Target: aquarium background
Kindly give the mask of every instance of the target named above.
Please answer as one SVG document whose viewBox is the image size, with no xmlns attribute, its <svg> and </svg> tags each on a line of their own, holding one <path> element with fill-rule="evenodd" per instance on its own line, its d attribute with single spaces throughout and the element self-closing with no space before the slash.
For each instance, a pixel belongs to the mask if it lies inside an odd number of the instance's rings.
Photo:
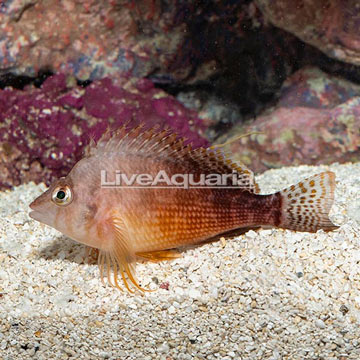
<svg viewBox="0 0 360 360">
<path fill-rule="evenodd" d="M 359 79 L 360 49 L 358 33 L 359 14 L 357 1 L 258 0 L 254 1 L 162 1 L 157 0 L 131 1 L 17 1 L 7 0 L 0 3 L 1 38 L 0 50 L 0 188 L 8 188 L 31 180 L 48 184 L 54 179 L 67 174 L 71 168 L 82 156 L 84 149 L 91 139 L 97 140 L 107 128 L 116 128 L 123 124 L 168 127 L 196 147 L 229 142 L 225 150 L 256 172 L 291 165 L 357 161 L 359 153 Z M 247 135 L 235 141 L 242 133 Z"/>
</svg>

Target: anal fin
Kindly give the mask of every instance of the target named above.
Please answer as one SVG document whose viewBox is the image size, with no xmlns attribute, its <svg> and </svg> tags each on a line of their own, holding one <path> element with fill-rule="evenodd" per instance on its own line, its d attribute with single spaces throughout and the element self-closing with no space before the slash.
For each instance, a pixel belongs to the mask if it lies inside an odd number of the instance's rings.
<svg viewBox="0 0 360 360">
<path fill-rule="evenodd" d="M 159 250 L 161 251 L 144 252 L 140 252 L 136 253 L 136 257 L 137 256 L 144 259 L 149 261 L 156 262 L 171 260 L 182 257 L 181 253 L 175 250 Z"/>
</svg>

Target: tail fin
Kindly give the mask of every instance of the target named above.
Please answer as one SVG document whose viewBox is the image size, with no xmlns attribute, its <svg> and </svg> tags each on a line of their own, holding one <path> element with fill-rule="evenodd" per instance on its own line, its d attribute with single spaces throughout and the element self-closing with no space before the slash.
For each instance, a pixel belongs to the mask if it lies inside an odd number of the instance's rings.
<svg viewBox="0 0 360 360">
<path fill-rule="evenodd" d="M 306 179 L 299 183 L 281 191 L 282 201 L 282 211 L 281 220 L 279 227 L 300 231 L 315 232 L 319 229 L 323 229 L 327 231 L 335 229 L 338 227 L 332 223 L 328 216 L 330 210 L 333 203 L 335 184 L 335 174 L 332 172 L 323 172 Z"/>
</svg>

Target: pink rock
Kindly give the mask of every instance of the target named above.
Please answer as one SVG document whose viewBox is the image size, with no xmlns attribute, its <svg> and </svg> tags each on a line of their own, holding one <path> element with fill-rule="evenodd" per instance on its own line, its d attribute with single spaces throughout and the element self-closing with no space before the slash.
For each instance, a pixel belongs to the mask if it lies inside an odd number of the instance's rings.
<svg viewBox="0 0 360 360">
<path fill-rule="evenodd" d="M 360 65 L 360 36 L 359 32 L 360 20 L 359 2 L 354 0 L 264 0 L 254 0 L 266 17 L 275 25 L 298 36 L 301 40 L 318 48 L 330 57 L 354 64 Z"/>
<path fill-rule="evenodd" d="M 79 79 L 97 79 L 117 74 L 143 77 L 154 74 L 172 79 L 180 80 L 196 78 L 198 69 L 202 78 L 217 73 L 216 66 L 209 66 L 217 57 L 212 48 L 215 42 L 232 33 L 240 38 L 244 36 L 241 26 L 235 22 L 233 29 L 228 19 L 238 18 L 240 22 L 248 23 L 246 16 L 248 12 L 241 2 L 207 4 L 188 0 L 163 3 L 155 0 L 104 1 L 86 0 L 47 1 L 19 0 L 0 1 L 0 23 L 2 24 L 0 36 L 0 69 L 4 73 L 10 70 L 15 73 L 35 76 L 39 70 L 47 69 L 53 72 L 61 72 L 73 75 Z"/>
<path fill-rule="evenodd" d="M 261 130 L 262 134 L 245 137 L 227 146 L 237 160 L 241 161 L 257 172 L 276 167 L 306 164 L 315 165 L 337 162 L 358 161 L 360 154 L 360 124 L 357 120 L 360 116 L 360 87 L 349 82 L 335 77 L 329 76 L 314 68 L 308 68 L 299 71 L 287 80 L 282 89 L 280 100 L 274 110 L 259 117 L 252 124 L 233 128 L 221 142 L 223 142 L 241 134 L 245 134 Z"/>
</svg>

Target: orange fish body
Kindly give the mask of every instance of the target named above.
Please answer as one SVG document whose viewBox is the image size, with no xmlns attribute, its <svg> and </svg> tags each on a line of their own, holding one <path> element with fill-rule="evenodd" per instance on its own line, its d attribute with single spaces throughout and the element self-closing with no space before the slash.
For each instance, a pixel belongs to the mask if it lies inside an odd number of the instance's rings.
<svg viewBox="0 0 360 360">
<path fill-rule="evenodd" d="M 132 291 L 129 282 L 141 289 L 133 275 L 132 263 L 139 257 L 151 260 L 170 259 L 177 256 L 171 249 L 200 243 L 223 233 L 262 226 L 279 227 L 302 231 L 330 230 L 337 227 L 327 217 L 333 201 L 335 175 L 330 172 L 321 173 L 277 193 L 260 196 L 252 172 L 244 166 L 232 162 L 219 150 L 201 148 L 193 150 L 167 131 L 157 132 L 153 129 L 144 132 L 141 126 L 129 131 L 123 127 L 110 137 L 108 133 L 95 145 L 91 146 L 83 159 L 76 164 L 67 177 L 60 179 L 30 205 L 33 210 L 30 216 L 59 230 L 75 240 L 100 250 L 99 263 L 102 277 L 105 270 L 111 284 L 119 288 L 118 275 L 122 278 L 127 289 Z M 110 273 L 111 266 L 113 270 L 112 280 Z"/>
</svg>

